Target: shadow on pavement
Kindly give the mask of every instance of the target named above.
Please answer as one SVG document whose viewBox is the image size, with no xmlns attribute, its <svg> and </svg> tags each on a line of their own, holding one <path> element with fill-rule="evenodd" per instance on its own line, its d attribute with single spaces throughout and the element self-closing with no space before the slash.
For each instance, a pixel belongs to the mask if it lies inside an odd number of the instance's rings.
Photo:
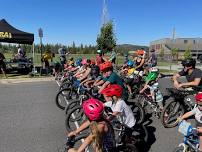
<svg viewBox="0 0 202 152">
<path fill-rule="evenodd" d="M 142 142 L 138 144 L 138 148 L 140 152 L 149 152 L 150 149 L 153 143 L 155 143 L 156 139 L 155 135 L 156 129 L 155 127 L 151 126 L 151 123 L 153 122 L 152 118 L 151 120 L 152 114 L 147 114 L 145 120 L 146 120 L 148 121 L 144 122 L 144 125 L 147 130 L 148 135 L 147 135 L 146 139 L 147 138 L 145 142 Z"/>
</svg>

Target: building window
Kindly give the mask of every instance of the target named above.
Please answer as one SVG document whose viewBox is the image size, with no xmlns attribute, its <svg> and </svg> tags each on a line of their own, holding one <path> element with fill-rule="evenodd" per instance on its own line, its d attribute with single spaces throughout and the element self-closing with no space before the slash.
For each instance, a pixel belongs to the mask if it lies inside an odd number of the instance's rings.
<svg viewBox="0 0 202 152">
<path fill-rule="evenodd" d="M 189 40 L 184 40 L 185 45 L 188 41 Z"/>
<path fill-rule="evenodd" d="M 193 40 L 193 44 L 197 43 L 195 42 L 197 41 Z"/>
</svg>

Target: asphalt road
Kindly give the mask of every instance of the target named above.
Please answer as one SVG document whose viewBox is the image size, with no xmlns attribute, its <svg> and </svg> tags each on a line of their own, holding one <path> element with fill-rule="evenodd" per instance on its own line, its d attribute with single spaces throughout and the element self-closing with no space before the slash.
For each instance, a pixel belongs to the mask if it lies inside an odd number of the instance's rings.
<svg viewBox="0 0 202 152">
<path fill-rule="evenodd" d="M 60 147 L 65 142 L 65 138 L 64 113 L 57 108 L 54 101 L 56 91 L 58 89 L 56 84 L 53 80 L 52 82 L 40 82 L 26 83 L 10 84 L 6 85 L 0 84 L 0 152 L 56 152 L 58 147 Z"/>
<path fill-rule="evenodd" d="M 0 152 L 56 152 L 58 147 L 64 144 L 65 140 L 65 127 L 64 123 L 65 117 L 64 113 L 56 107 L 54 99 L 55 99 L 56 91 L 59 89 L 55 81 L 51 81 L 49 82 L 39 82 L 11 84 L 0 84 Z M 149 144 L 144 146 L 147 147 L 147 151 L 152 152 L 170 152 L 183 140 L 181 135 L 178 133 L 176 128 L 166 129 L 161 125 L 160 119 L 151 116 L 149 125 L 146 126 L 149 132 Z M 162 79 L 160 83 L 162 90 L 165 95 L 165 88 L 171 86 L 170 80 L 166 79 Z"/>
</svg>

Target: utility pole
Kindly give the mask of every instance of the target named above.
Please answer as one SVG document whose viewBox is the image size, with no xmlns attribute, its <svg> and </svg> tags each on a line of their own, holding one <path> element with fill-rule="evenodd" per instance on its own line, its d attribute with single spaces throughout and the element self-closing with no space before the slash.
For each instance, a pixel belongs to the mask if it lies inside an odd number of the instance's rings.
<svg viewBox="0 0 202 152">
<path fill-rule="evenodd" d="M 108 21 L 109 20 L 108 11 L 106 0 L 103 0 L 103 4 L 102 15 L 101 22 L 102 26 L 106 24 Z"/>
<path fill-rule="evenodd" d="M 39 28 L 38 31 L 39 36 L 40 40 L 40 47 L 41 59 L 42 57 L 42 44 L 43 32 L 42 28 Z"/>
<path fill-rule="evenodd" d="M 175 39 L 176 34 L 175 27 L 173 28 L 172 37 L 173 42 Z"/>
</svg>

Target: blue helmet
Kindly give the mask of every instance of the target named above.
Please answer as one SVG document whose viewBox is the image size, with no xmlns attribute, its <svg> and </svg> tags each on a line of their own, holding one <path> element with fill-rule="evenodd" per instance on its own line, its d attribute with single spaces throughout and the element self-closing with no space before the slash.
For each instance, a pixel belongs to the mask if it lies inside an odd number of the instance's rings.
<svg viewBox="0 0 202 152">
<path fill-rule="evenodd" d="M 129 65 L 131 68 L 134 64 L 134 62 L 130 60 L 127 62 L 128 67 Z"/>
<path fill-rule="evenodd" d="M 77 58 L 76 61 L 76 66 L 81 66 L 82 65 L 81 61 L 82 63 L 82 59 L 81 58 Z"/>
</svg>

